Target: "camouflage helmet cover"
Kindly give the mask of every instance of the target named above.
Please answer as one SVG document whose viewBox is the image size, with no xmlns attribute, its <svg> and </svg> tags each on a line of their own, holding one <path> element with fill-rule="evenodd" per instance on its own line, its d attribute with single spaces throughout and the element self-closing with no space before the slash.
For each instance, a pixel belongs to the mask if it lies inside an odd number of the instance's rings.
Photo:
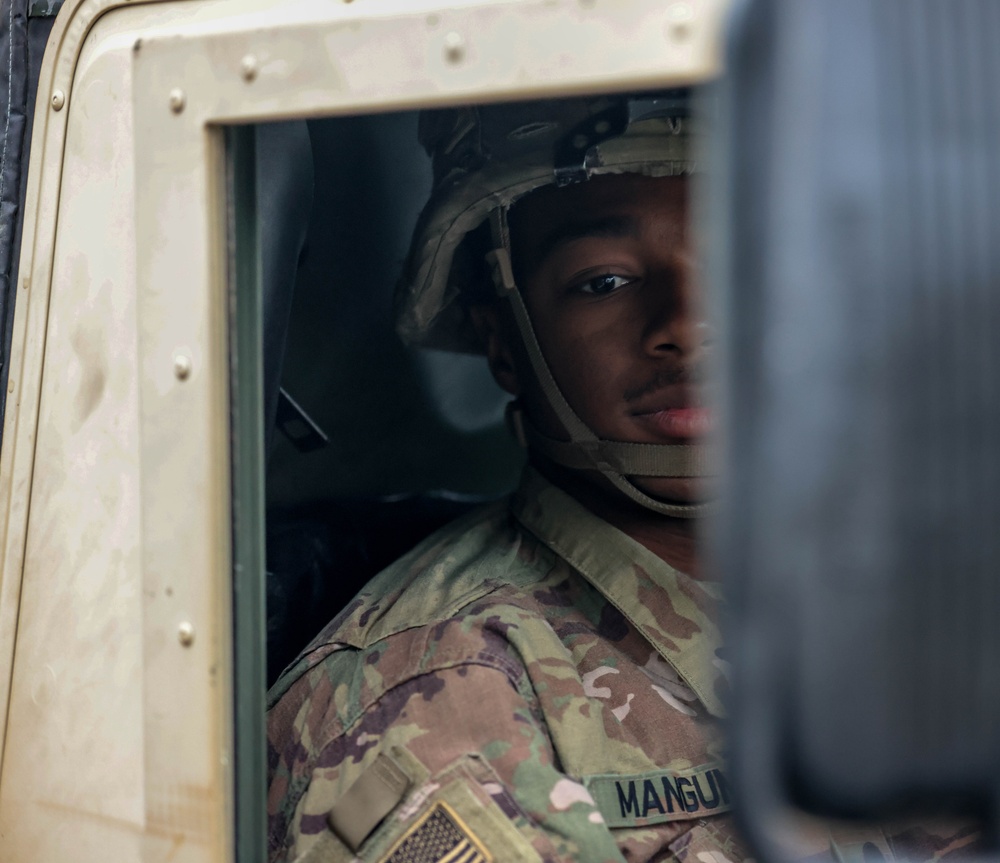
<svg viewBox="0 0 1000 863">
<path fill-rule="evenodd" d="M 467 286 L 460 283 L 468 268 L 457 266 L 466 236 L 484 223 L 493 209 L 504 208 L 531 191 L 556 182 L 558 156 L 577 145 L 582 178 L 600 173 L 638 173 L 656 177 L 690 173 L 690 120 L 682 116 L 657 116 L 628 123 L 619 133 L 591 147 L 581 130 L 603 132 L 616 108 L 626 105 L 627 96 L 606 96 L 465 107 L 424 112 L 420 117 L 419 138 L 433 161 L 433 192 L 417 223 L 405 271 L 396 295 L 397 327 L 406 342 L 441 349 L 476 353 L 481 351 L 462 303 L 455 301 Z"/>
</svg>

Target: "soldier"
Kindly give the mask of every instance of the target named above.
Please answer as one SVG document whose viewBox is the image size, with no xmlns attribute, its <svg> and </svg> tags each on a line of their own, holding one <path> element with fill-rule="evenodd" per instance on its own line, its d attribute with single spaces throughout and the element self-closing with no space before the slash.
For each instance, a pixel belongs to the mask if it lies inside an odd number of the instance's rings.
<svg viewBox="0 0 1000 863">
<path fill-rule="evenodd" d="M 419 222 L 399 302 L 401 332 L 422 345 L 485 352 L 497 382 L 515 398 L 509 416 L 531 462 L 513 498 L 468 515 L 438 532 L 381 574 L 321 633 L 272 689 L 269 725 L 271 859 L 321 861 L 639 861 L 675 858 L 703 863 L 738 863 L 748 856 L 732 825 L 719 724 L 725 672 L 716 620 L 719 592 L 699 563 L 694 527 L 712 493 L 702 446 L 711 424 L 702 383 L 712 336 L 703 315 L 689 219 L 693 128 L 683 93 L 653 99 L 605 98 L 438 111 L 421 118 L 421 139 L 434 161 L 435 191 Z M 891 857 L 891 848 L 880 832 L 865 853 Z"/>
</svg>

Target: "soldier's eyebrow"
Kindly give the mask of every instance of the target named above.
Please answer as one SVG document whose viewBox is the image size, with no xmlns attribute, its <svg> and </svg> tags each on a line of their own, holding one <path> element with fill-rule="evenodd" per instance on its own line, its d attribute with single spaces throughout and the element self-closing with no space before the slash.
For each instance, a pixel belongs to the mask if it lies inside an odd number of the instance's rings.
<svg viewBox="0 0 1000 863">
<path fill-rule="evenodd" d="M 638 237 L 639 227 L 634 217 L 627 215 L 610 215 L 591 219 L 584 218 L 567 221 L 557 226 L 540 240 L 535 250 L 535 261 L 542 262 L 559 247 L 575 240 L 600 237 L 607 238 Z"/>
</svg>

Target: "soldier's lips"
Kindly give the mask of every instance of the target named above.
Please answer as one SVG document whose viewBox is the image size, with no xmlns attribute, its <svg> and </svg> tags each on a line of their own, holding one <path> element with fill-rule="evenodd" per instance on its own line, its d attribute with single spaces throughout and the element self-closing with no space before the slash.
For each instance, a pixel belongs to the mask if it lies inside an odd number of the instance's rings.
<svg viewBox="0 0 1000 863">
<path fill-rule="evenodd" d="M 635 418 L 655 432 L 666 437 L 684 439 L 704 438 L 712 431 L 712 413 L 707 407 L 693 407 L 689 406 L 647 411 L 635 414 Z"/>
</svg>

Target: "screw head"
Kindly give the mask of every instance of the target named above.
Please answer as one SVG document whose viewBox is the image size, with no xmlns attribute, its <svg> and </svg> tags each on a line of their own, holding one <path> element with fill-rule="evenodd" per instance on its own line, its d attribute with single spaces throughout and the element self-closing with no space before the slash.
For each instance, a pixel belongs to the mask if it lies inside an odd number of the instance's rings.
<svg viewBox="0 0 1000 863">
<path fill-rule="evenodd" d="M 183 111 L 186 103 L 186 99 L 184 91 L 179 88 L 175 88 L 170 91 L 169 98 L 169 106 L 174 113 L 179 113 Z"/>
<path fill-rule="evenodd" d="M 192 363 L 190 358 L 184 354 L 177 354 L 174 358 L 174 373 L 178 380 L 185 380 L 189 377 L 192 370 Z"/>
<path fill-rule="evenodd" d="M 241 73 L 244 80 L 251 83 L 257 76 L 259 68 L 257 59 L 253 54 L 248 54 L 241 59 Z"/>
<path fill-rule="evenodd" d="M 457 63 L 461 62 L 465 55 L 465 41 L 461 34 L 455 31 L 451 31 L 445 35 L 444 42 L 446 59 L 452 63 Z"/>
<path fill-rule="evenodd" d="M 62 90 L 57 90 L 52 93 L 51 102 L 52 107 L 55 111 L 59 111 L 65 106 L 65 94 Z"/>
<path fill-rule="evenodd" d="M 183 621 L 178 628 L 178 639 L 181 645 L 185 647 L 189 647 L 193 644 L 195 636 L 194 625 L 187 621 Z"/>
<path fill-rule="evenodd" d="M 681 41 L 687 38 L 691 35 L 694 16 L 692 8 L 685 2 L 673 4 L 669 9 L 669 14 L 670 22 L 668 26 L 668 34 L 674 39 Z"/>
<path fill-rule="evenodd" d="M 692 8 L 686 2 L 682 2 L 673 4 L 668 10 L 671 20 L 676 21 L 690 21 L 694 18 Z"/>
</svg>

